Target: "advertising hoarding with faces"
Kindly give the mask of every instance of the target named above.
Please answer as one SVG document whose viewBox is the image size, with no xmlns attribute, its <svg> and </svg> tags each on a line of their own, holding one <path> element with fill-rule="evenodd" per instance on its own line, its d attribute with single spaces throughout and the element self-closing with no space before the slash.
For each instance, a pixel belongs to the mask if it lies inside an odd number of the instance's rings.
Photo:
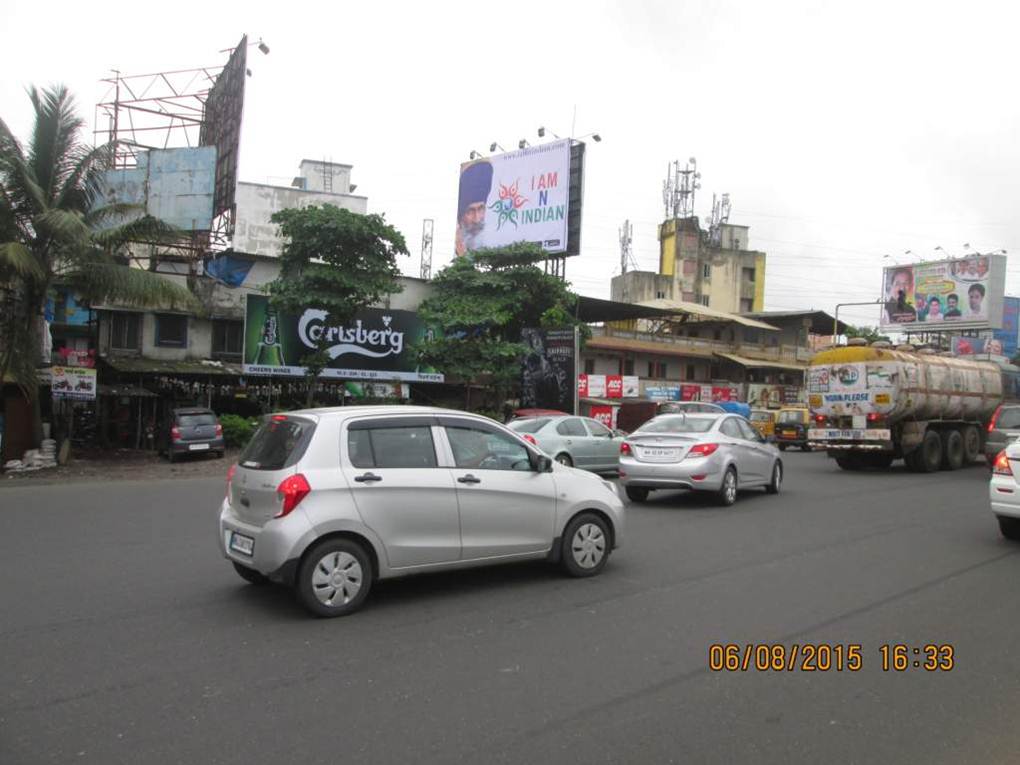
<svg viewBox="0 0 1020 765">
<path fill-rule="evenodd" d="M 908 331 L 935 331 L 1000 328 L 1003 322 L 1006 261 L 1005 255 L 976 255 L 970 257 L 889 267 L 883 270 L 881 324 L 882 329 L 898 329 Z"/>
</svg>

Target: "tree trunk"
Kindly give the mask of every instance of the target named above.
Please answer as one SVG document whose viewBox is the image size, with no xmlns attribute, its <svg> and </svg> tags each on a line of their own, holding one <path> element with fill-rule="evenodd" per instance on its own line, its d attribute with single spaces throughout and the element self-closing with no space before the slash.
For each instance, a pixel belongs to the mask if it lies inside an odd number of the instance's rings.
<svg viewBox="0 0 1020 765">
<path fill-rule="evenodd" d="M 313 377 L 308 380 L 306 392 L 306 408 L 310 409 L 314 407 L 314 389 L 316 378 Z"/>
</svg>

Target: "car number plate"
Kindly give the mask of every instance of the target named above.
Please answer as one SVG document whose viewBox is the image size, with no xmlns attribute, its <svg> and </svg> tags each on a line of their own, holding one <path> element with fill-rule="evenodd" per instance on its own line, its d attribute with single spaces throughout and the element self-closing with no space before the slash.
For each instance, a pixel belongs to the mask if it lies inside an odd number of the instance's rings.
<svg viewBox="0 0 1020 765">
<path fill-rule="evenodd" d="M 231 533 L 229 546 L 231 550 L 249 556 L 253 556 L 254 539 L 236 532 Z"/>
<path fill-rule="evenodd" d="M 189 450 L 194 451 L 208 450 L 210 447 L 210 445 L 206 443 L 200 444 L 189 444 Z"/>
<path fill-rule="evenodd" d="M 781 432 L 784 437 L 796 437 L 796 431 L 792 430 L 785 430 Z"/>
<path fill-rule="evenodd" d="M 662 448 L 646 447 L 641 450 L 641 457 L 648 460 L 659 461 L 668 461 L 675 460 L 677 453 L 676 449 L 670 448 Z"/>
</svg>

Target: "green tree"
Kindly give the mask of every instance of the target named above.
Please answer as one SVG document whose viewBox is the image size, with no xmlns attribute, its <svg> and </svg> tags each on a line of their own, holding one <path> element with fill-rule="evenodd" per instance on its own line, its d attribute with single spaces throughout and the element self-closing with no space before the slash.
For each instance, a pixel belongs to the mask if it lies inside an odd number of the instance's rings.
<svg viewBox="0 0 1020 765">
<path fill-rule="evenodd" d="M 497 405 L 518 387 L 521 373 L 520 360 L 528 348 L 520 342 L 521 330 L 527 327 L 559 327 L 577 325 L 587 329 L 571 315 L 576 299 L 563 280 L 544 271 L 535 264 L 549 257 L 536 245 L 524 243 L 501 248 L 479 250 L 457 258 L 433 278 L 434 294 L 420 305 L 419 313 L 426 324 L 438 332 L 418 345 L 416 349 L 419 361 L 467 384 L 465 407 L 471 409 L 470 384 L 487 380 Z"/>
<path fill-rule="evenodd" d="M 309 308 L 326 311 L 330 325 L 344 325 L 350 322 L 357 312 L 402 289 L 396 257 L 409 254 L 403 236 L 380 215 L 360 215 L 330 204 L 299 209 L 285 209 L 273 214 L 271 221 L 278 224 L 285 241 L 280 259 L 281 269 L 278 278 L 269 285 L 270 301 L 282 312 L 297 314 Z M 306 368 L 307 407 L 313 406 L 315 381 L 329 362 L 324 339 L 318 347 L 298 362 Z"/>
<path fill-rule="evenodd" d="M 845 333 L 848 339 L 857 338 L 863 338 L 869 343 L 877 341 L 889 341 L 889 337 L 880 333 L 879 329 L 875 327 L 863 326 L 858 327 L 850 325 L 847 325 Z"/>
<path fill-rule="evenodd" d="M 190 292 L 149 271 L 129 267 L 122 256 L 127 243 L 140 237 L 173 239 L 179 232 L 144 214 L 138 205 L 100 203 L 99 182 L 103 172 L 112 166 L 114 144 L 90 147 L 82 140 L 84 121 L 77 115 L 73 99 L 64 85 L 42 90 L 28 89 L 34 112 L 34 125 L 28 143 L 23 147 L 4 121 L 0 119 L 0 285 L 5 289 L 4 330 L 0 343 L 0 380 L 13 380 L 34 403 L 36 442 L 41 438 L 36 367 L 41 359 L 44 306 L 53 284 L 61 284 L 81 296 L 89 304 L 107 300 L 134 306 L 201 307 Z"/>
</svg>

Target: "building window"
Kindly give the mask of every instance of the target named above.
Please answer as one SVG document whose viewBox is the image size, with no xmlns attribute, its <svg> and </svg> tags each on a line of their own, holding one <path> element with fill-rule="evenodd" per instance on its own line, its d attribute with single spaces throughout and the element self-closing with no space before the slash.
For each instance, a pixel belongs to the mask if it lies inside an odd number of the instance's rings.
<svg viewBox="0 0 1020 765">
<path fill-rule="evenodd" d="M 749 298 L 740 298 L 740 313 L 749 313 L 753 311 L 753 300 Z"/>
<path fill-rule="evenodd" d="M 691 364 L 686 365 L 686 369 L 685 380 L 693 380 L 696 378 L 695 369 L 695 365 Z"/>
<path fill-rule="evenodd" d="M 707 307 L 709 306 L 709 303 L 710 299 L 708 295 L 702 295 L 700 299 L 701 305 Z"/>
<path fill-rule="evenodd" d="M 135 351 L 139 350 L 139 343 L 141 319 L 141 315 L 136 313 L 118 312 L 111 314 L 110 348 L 114 350 L 130 350 Z"/>
<path fill-rule="evenodd" d="M 755 282 L 755 268 L 751 267 L 742 267 L 742 275 L 743 281 L 753 283 Z"/>
<path fill-rule="evenodd" d="M 627 359 L 623 361 L 622 370 L 621 374 L 629 376 L 634 376 L 634 359 Z"/>
<path fill-rule="evenodd" d="M 722 330 L 720 329 L 716 329 L 713 334 L 714 340 L 719 341 L 721 340 Z"/>
<path fill-rule="evenodd" d="M 711 265 L 706 263 L 707 264 L 703 264 L 703 278 L 708 280 L 711 276 Z"/>
<path fill-rule="evenodd" d="M 213 320 L 212 352 L 219 355 L 240 356 L 243 352 L 243 322 L 237 321 Z"/>
<path fill-rule="evenodd" d="M 778 346 L 779 342 L 778 336 L 773 332 L 769 337 L 769 345 L 773 347 Z"/>
<path fill-rule="evenodd" d="M 595 373 L 595 359 L 584 359 L 584 374 L 591 375 Z"/>
<path fill-rule="evenodd" d="M 759 342 L 759 333 L 757 329 L 745 327 L 743 331 L 743 340 L 745 343 L 756 344 Z"/>
<path fill-rule="evenodd" d="M 656 294 L 656 299 L 665 299 L 665 292 L 663 291 L 657 291 Z"/>
<path fill-rule="evenodd" d="M 648 364 L 648 377 L 654 379 L 664 379 L 668 377 L 666 362 L 650 361 Z"/>
<path fill-rule="evenodd" d="M 156 314 L 155 345 L 162 347 L 187 347 L 187 316 L 172 314 Z"/>
</svg>

